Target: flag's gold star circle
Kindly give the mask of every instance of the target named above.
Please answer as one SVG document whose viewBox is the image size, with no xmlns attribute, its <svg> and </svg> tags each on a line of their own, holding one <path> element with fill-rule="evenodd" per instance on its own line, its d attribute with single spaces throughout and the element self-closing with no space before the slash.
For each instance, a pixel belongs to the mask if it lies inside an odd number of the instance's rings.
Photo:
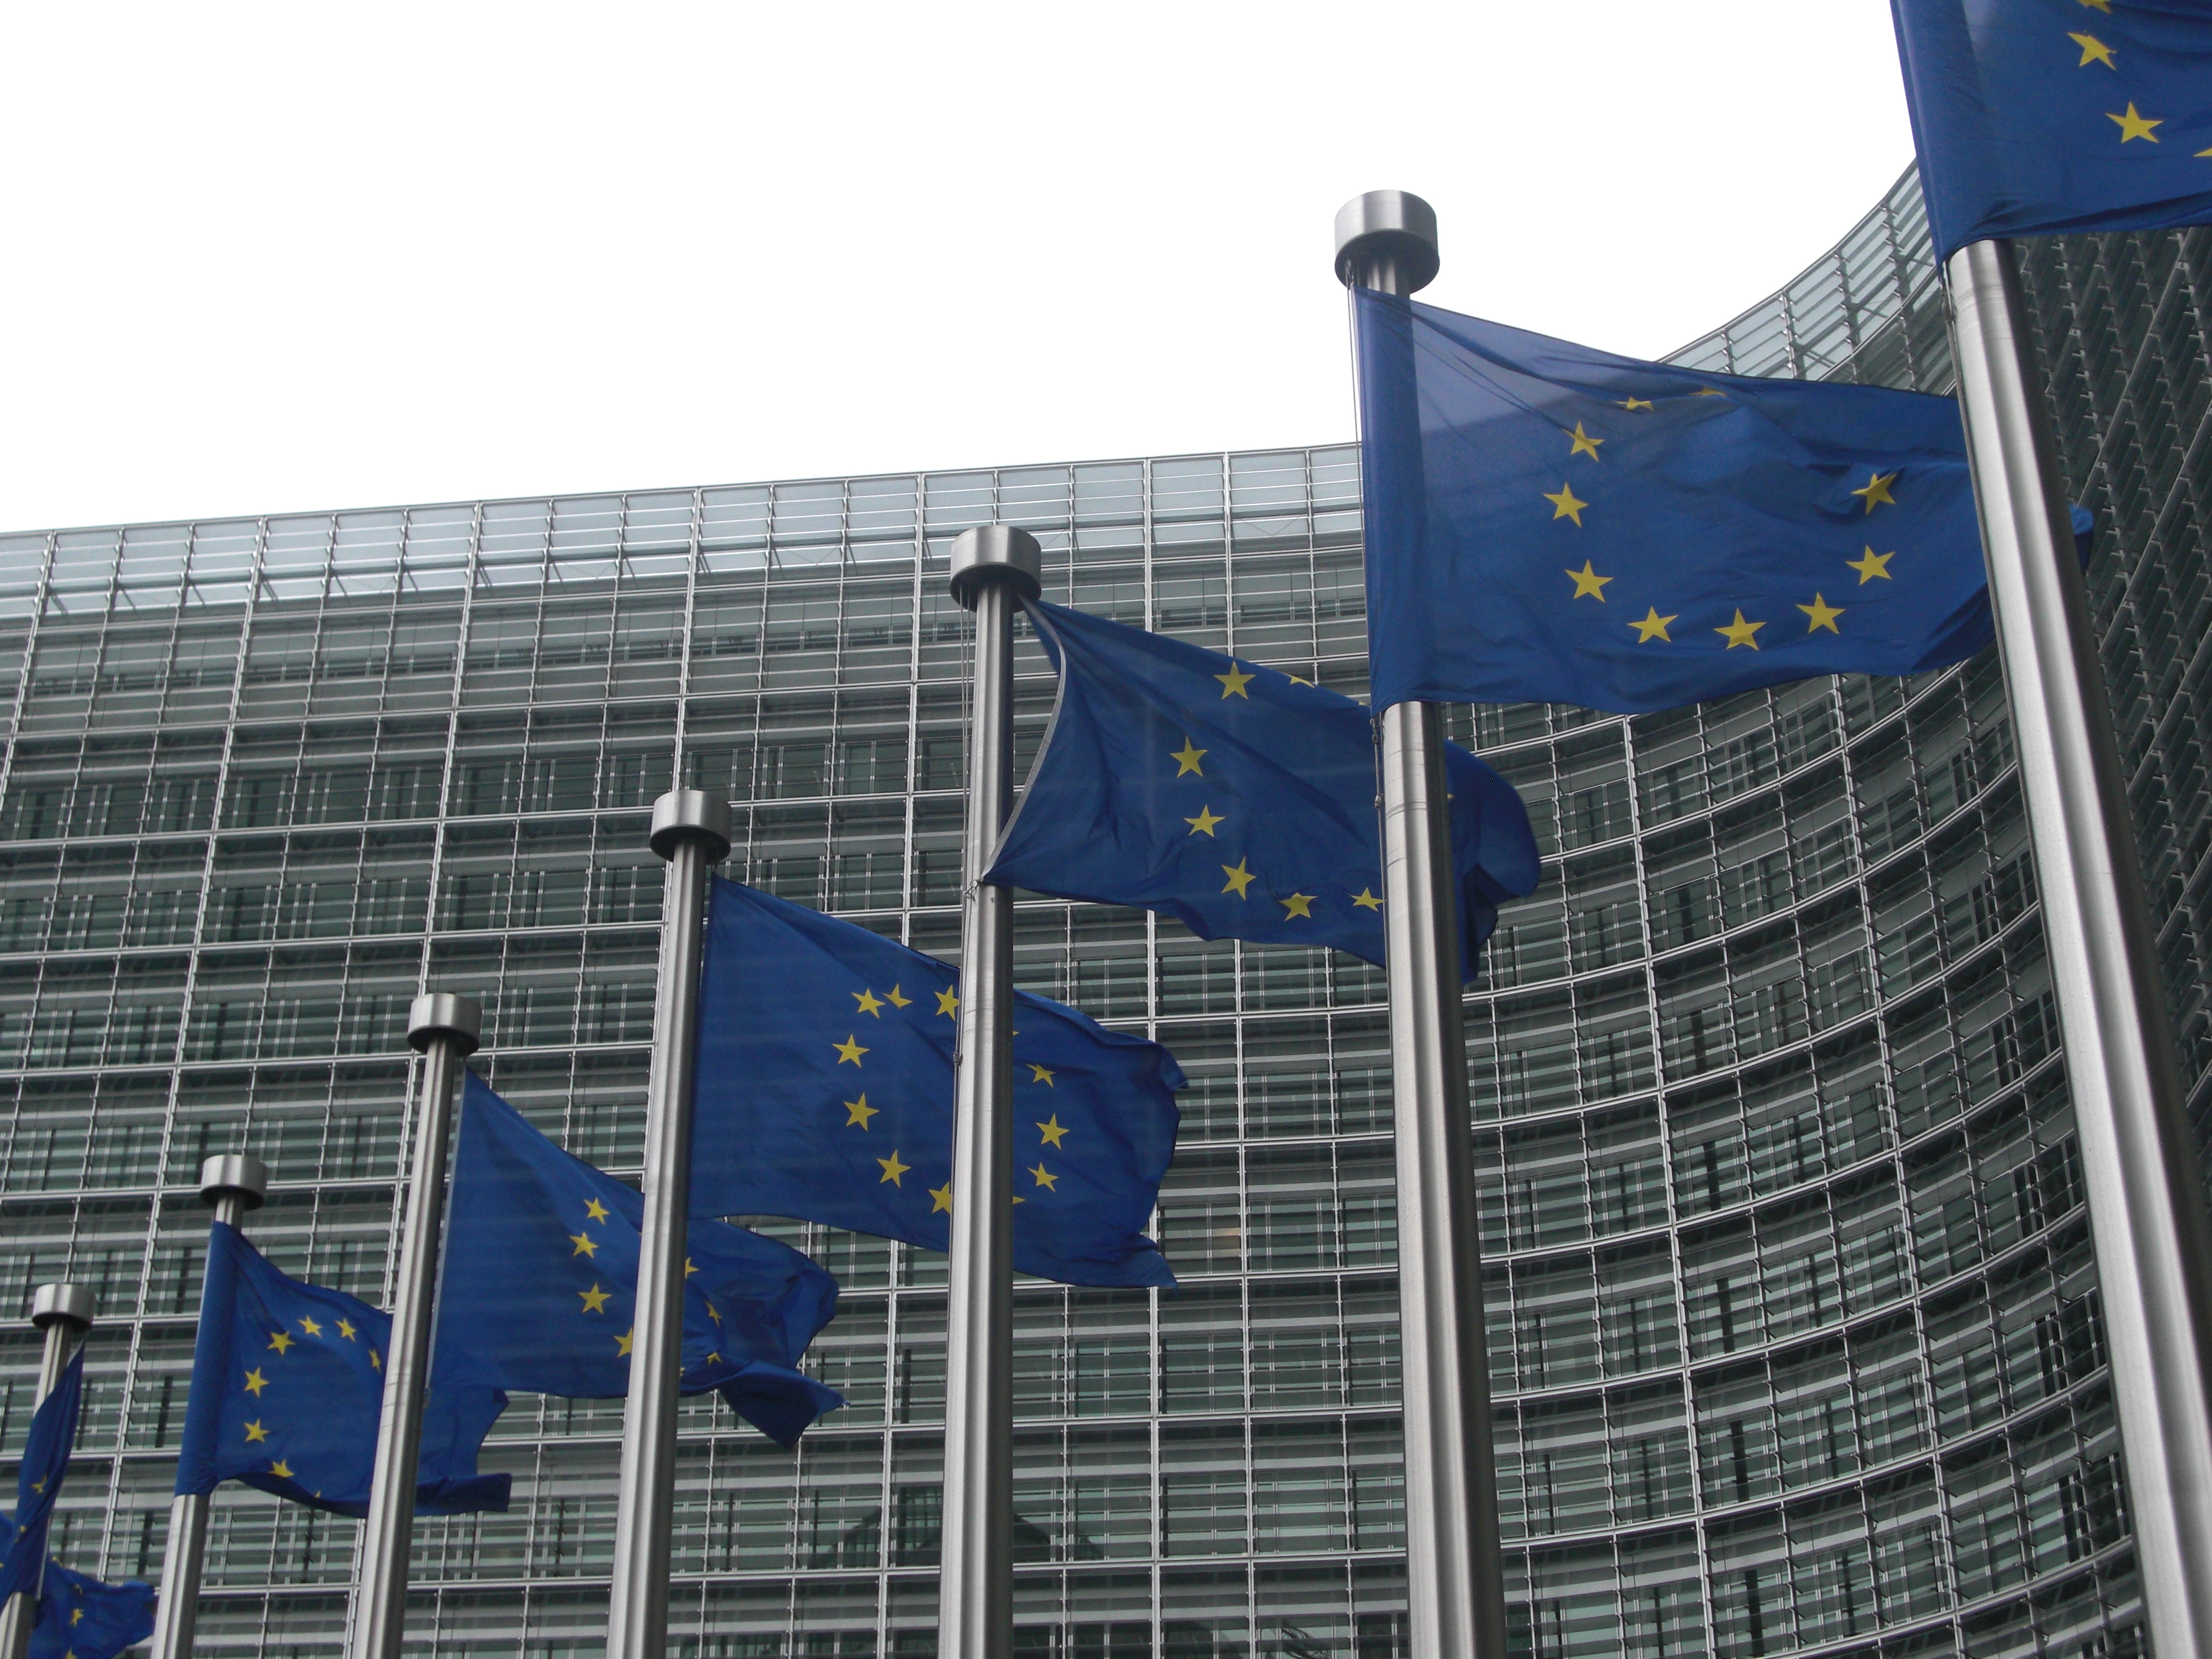
<svg viewBox="0 0 2212 1659">
<path fill-rule="evenodd" d="M 1058 1176 L 1048 1171 L 1042 1163 L 1029 1171 L 1035 1178 L 1035 1185 L 1049 1190 L 1055 1189 Z"/>
<path fill-rule="evenodd" d="M 1202 805 L 1200 815 L 1183 820 L 1191 826 L 1189 833 L 1194 835 L 1201 833 L 1212 836 L 1218 826 L 1226 821 L 1224 817 L 1211 814 L 1210 807 Z"/>
<path fill-rule="evenodd" d="M 273 1461 L 270 1473 L 276 1477 L 289 1480 L 295 1478 L 293 1471 L 286 1462 L 281 1459 Z"/>
<path fill-rule="evenodd" d="M 880 1010 L 885 1005 L 869 989 L 865 989 L 861 992 L 854 994 L 858 1006 L 857 1011 L 880 1018 Z"/>
<path fill-rule="evenodd" d="M 1647 617 L 1640 621 L 1632 621 L 1626 625 L 1638 631 L 1638 643 L 1649 642 L 1655 638 L 1663 641 L 1671 642 L 1671 636 L 1668 631 L 1668 625 L 1678 618 L 1678 614 L 1662 617 L 1653 606 L 1647 608 Z"/>
<path fill-rule="evenodd" d="M 634 1327 L 617 1338 L 618 1357 L 625 1357 L 632 1355 L 634 1344 Z"/>
<path fill-rule="evenodd" d="M 1042 1143 L 1056 1148 L 1061 1148 L 1067 1128 L 1058 1124 L 1055 1112 L 1048 1120 L 1035 1124 L 1040 1132 Z"/>
<path fill-rule="evenodd" d="M 2152 129 L 2165 123 L 2163 118 L 2147 118 L 2140 115 L 2134 103 L 2130 100 L 2124 113 L 2108 114 L 2108 118 L 2120 126 L 2123 143 L 2139 138 L 2155 143 L 2160 142 Z"/>
<path fill-rule="evenodd" d="M 246 1440 L 249 1443 L 267 1441 L 268 1436 L 265 1428 L 258 1419 L 247 1422 L 244 1426 Z"/>
<path fill-rule="evenodd" d="M 1728 648 L 1734 649 L 1740 646 L 1747 646 L 1755 650 L 1759 649 L 1754 635 L 1757 630 L 1765 625 L 1764 622 L 1747 622 L 1738 607 L 1735 612 L 1735 620 L 1731 625 L 1717 628 L 1714 631 L 1726 636 L 1729 641 Z"/>
<path fill-rule="evenodd" d="M 902 1008 L 910 1005 L 912 1000 L 903 996 L 898 985 L 895 984 L 885 994 L 887 1001 L 895 1007 Z"/>
<path fill-rule="evenodd" d="M 1870 514 L 1878 504 L 1896 504 L 1890 488 L 1899 474 L 1893 471 L 1887 474 L 1870 473 L 1869 484 L 1849 492 L 1864 500 L 1866 513 Z"/>
<path fill-rule="evenodd" d="M 876 1160 L 884 1172 L 879 1183 L 902 1186 L 902 1176 L 913 1167 L 900 1162 L 898 1152 L 895 1149 L 889 1158 Z"/>
<path fill-rule="evenodd" d="M 2109 69 L 2118 70 L 2110 46 L 2085 33 L 2071 33 L 2069 37 L 2081 48 L 2081 56 L 2077 67 L 2085 67 L 2094 62 L 2100 62 Z"/>
<path fill-rule="evenodd" d="M 869 1130 L 872 1117 L 879 1114 L 880 1109 L 869 1106 L 864 1091 L 855 1101 L 842 1103 L 848 1113 L 847 1127 L 860 1127 L 865 1131 Z"/>
<path fill-rule="evenodd" d="M 1222 892 L 1234 891 L 1241 900 L 1248 897 L 1247 890 L 1254 878 L 1247 867 L 1247 860 L 1241 859 L 1236 866 L 1221 866 L 1227 879 Z"/>
<path fill-rule="evenodd" d="M 1828 632 L 1840 634 L 1835 622 L 1843 613 L 1842 608 L 1828 606 L 1821 594 L 1816 592 L 1814 602 L 1810 605 L 1801 605 L 1796 607 L 1809 617 L 1808 633 L 1824 629 Z"/>
<path fill-rule="evenodd" d="M 339 1333 L 345 1340 L 353 1340 L 357 1337 L 357 1328 L 349 1321 L 342 1318 L 337 1321 L 337 1328 Z"/>
<path fill-rule="evenodd" d="M 1384 907 L 1382 900 L 1372 893 L 1371 888 L 1364 887 L 1358 894 L 1353 896 L 1352 901 L 1355 908 L 1380 910 Z"/>
<path fill-rule="evenodd" d="M 294 1339 L 286 1332 L 281 1330 L 272 1333 L 269 1347 L 281 1354 L 287 1353 L 290 1346 L 295 1345 Z"/>
<path fill-rule="evenodd" d="M 933 1201 L 932 1213 L 942 1212 L 949 1214 L 951 1210 L 951 1189 L 949 1181 L 944 1187 L 928 1190 Z"/>
<path fill-rule="evenodd" d="M 1603 586 L 1615 578 L 1598 575 L 1595 573 L 1592 562 L 1587 559 L 1581 571 L 1567 570 L 1562 572 L 1571 579 L 1575 585 L 1574 599 L 1588 596 L 1604 603 Z"/>
<path fill-rule="evenodd" d="M 1622 401 L 1620 406 L 1631 412 L 1639 410 L 1652 410 L 1655 406 L 1651 401 L 1636 398 L 1632 396 Z"/>
<path fill-rule="evenodd" d="M 1191 774 L 1204 775 L 1199 762 L 1208 750 L 1197 748 L 1189 736 L 1186 734 L 1184 749 L 1177 751 L 1170 751 L 1170 757 L 1179 762 L 1178 777 Z"/>
<path fill-rule="evenodd" d="M 1032 1081 L 1042 1083 L 1049 1087 L 1055 1086 L 1054 1082 L 1055 1073 L 1043 1066 L 1031 1062 Z"/>
<path fill-rule="evenodd" d="M 257 1367 L 246 1374 L 243 1385 L 246 1391 L 257 1397 L 267 1385 L 265 1375 Z"/>
<path fill-rule="evenodd" d="M 1590 503 L 1575 497 L 1570 485 L 1563 483 L 1561 491 L 1556 494 L 1545 494 L 1543 497 L 1555 505 L 1554 520 L 1562 518 L 1569 518 L 1579 527 L 1582 523 L 1579 513 Z"/>
<path fill-rule="evenodd" d="M 1578 420 L 1572 432 L 1569 435 L 1571 441 L 1570 459 L 1577 454 L 1587 454 L 1595 460 L 1598 459 L 1598 447 L 1607 441 L 1586 434 L 1583 423 Z"/>
<path fill-rule="evenodd" d="M 871 1050 L 857 1044 L 855 1036 L 849 1035 L 843 1042 L 831 1045 L 838 1051 L 840 1063 L 852 1063 L 857 1067 L 861 1065 L 860 1056 Z"/>
<path fill-rule="evenodd" d="M 1310 905 L 1315 896 L 1295 892 L 1278 901 L 1286 909 L 1286 919 L 1297 918 L 1312 919 Z"/>
<path fill-rule="evenodd" d="M 602 1314 L 612 1293 L 604 1291 L 595 1281 L 588 1290 L 577 1292 L 583 1304 L 582 1312 Z"/>
<path fill-rule="evenodd" d="M 572 1257 L 579 1255 L 594 1258 L 599 1244 L 587 1235 L 580 1234 L 569 1236 L 575 1248 L 572 1252 Z"/>
<path fill-rule="evenodd" d="M 1846 562 L 1846 567 L 1858 573 L 1860 586 L 1876 578 L 1892 580 L 1887 566 L 1896 552 L 1877 555 L 1869 545 L 1865 548 L 1863 560 Z"/>
<path fill-rule="evenodd" d="M 586 1206 L 587 1217 L 592 1220 L 603 1223 L 609 1219 L 610 1212 L 606 1206 L 594 1197 L 587 1200 Z"/>
<path fill-rule="evenodd" d="M 1232 695 L 1249 701 L 1246 688 L 1254 678 L 1252 674 L 1240 670 L 1232 659 L 1231 670 L 1226 673 L 1213 677 L 1224 687 L 1222 696 L 1224 700 Z"/>
<path fill-rule="evenodd" d="M 302 1316 L 299 1321 L 305 1334 L 312 1336 L 320 1336 L 323 1328 L 319 1322 L 308 1316 Z"/>
<path fill-rule="evenodd" d="M 947 988 L 935 994 L 938 1005 L 937 1014 L 956 1018 L 960 1000 L 953 989 Z"/>
</svg>

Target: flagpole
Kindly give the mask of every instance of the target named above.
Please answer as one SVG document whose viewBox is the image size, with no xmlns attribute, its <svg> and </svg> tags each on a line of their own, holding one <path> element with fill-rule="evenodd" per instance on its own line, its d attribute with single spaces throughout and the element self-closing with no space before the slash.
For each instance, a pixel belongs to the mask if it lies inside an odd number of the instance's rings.
<svg viewBox="0 0 2212 1659">
<path fill-rule="evenodd" d="M 34 1406 L 45 1404 L 79 1344 L 94 1321 L 94 1302 L 89 1287 L 69 1283 L 41 1285 L 35 1291 L 29 1319 L 46 1334 Z M 0 1614 L 0 1659 L 27 1659 L 37 1616 L 38 1594 L 26 1590 L 9 1597 Z"/>
<path fill-rule="evenodd" d="M 1406 701 L 1379 716 L 1386 927 L 1397 1186 L 1407 1509 L 1408 1622 L 1412 1659 L 1504 1659 L 1504 1608 L 1463 1028 L 1455 888 L 1442 706 Z M 1346 285 L 1405 296 L 1426 285 L 1439 268 L 1436 217 L 1429 204 L 1407 192 L 1379 190 L 1347 202 L 1335 218 L 1336 272 Z M 1392 410 L 1414 444 L 1418 410 Z"/>
<path fill-rule="evenodd" d="M 1013 892 L 983 881 L 1011 811 L 1012 787 L 1012 619 L 1020 599 L 1041 597 L 1042 552 L 1036 539 L 1018 528 L 994 524 L 963 532 L 950 551 L 950 586 L 956 599 L 976 616 L 968 764 L 969 797 L 963 848 L 963 910 L 957 1048 L 948 1304 L 948 1359 L 939 1652 L 942 1659 L 1007 1659 L 1012 1649 L 1012 975 Z"/>
<path fill-rule="evenodd" d="M 700 984 L 710 871 L 732 850 L 732 819 L 728 804 L 696 789 L 664 793 L 654 805 L 649 835 L 652 849 L 667 863 L 647 1097 L 642 1189 L 644 1202 L 629 1389 L 624 1419 L 606 1659 L 660 1659 L 665 1645 L 677 1430 L 684 1330 L 684 1301 Z"/>
<path fill-rule="evenodd" d="M 380 1428 L 355 1601 L 351 1652 L 354 1659 L 399 1659 L 404 1633 L 423 1401 L 428 1370 L 455 1093 L 465 1057 L 478 1047 L 483 1016 L 476 1001 L 450 993 L 427 993 L 414 999 L 409 1018 L 408 1042 L 426 1056 L 413 1162 L 384 1377 Z"/>
<path fill-rule="evenodd" d="M 2006 243 L 1981 240 L 1951 255 L 1946 267 L 1964 419 L 2022 779 L 2086 1183 L 2141 1586 L 2155 1655 L 2212 1655 L 2212 1237 L 2157 967 L 2141 868 L 2099 653 L 2045 410 L 2018 274 Z"/>
<path fill-rule="evenodd" d="M 204 1562 L 210 1493 L 179 1493 L 173 1496 L 151 1646 L 152 1659 L 188 1659 L 192 1649 Z M 245 1213 L 263 1205 L 270 1174 L 262 1161 L 246 1153 L 211 1157 L 203 1163 L 199 1195 L 212 1209 L 214 1223 L 238 1227 Z M 210 1284 L 204 1282 L 199 1317 L 203 1326 L 217 1313 L 209 1306 Z"/>
</svg>

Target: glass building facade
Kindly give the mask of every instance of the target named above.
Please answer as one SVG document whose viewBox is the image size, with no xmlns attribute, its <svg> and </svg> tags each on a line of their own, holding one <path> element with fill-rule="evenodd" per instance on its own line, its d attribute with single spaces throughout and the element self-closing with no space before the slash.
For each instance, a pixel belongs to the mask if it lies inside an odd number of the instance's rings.
<svg viewBox="0 0 2212 1659">
<path fill-rule="evenodd" d="M 572 1151 L 619 1173 L 638 1166 L 661 876 L 644 839 L 650 800 L 679 781 L 736 803 L 735 875 L 947 956 L 956 954 L 965 622 L 943 579 L 951 536 L 996 519 L 1039 534 L 1051 597 L 1360 692 L 1364 683 L 1357 452 L 1340 447 L 71 532 L 0 538 L 0 1308 L 63 1276 L 96 1291 L 87 1424 L 55 1538 L 58 1559 L 116 1578 L 159 1572 L 207 1220 L 193 1188 L 204 1155 L 245 1147 L 276 1173 L 250 1235 L 288 1272 L 381 1299 L 416 1074 L 403 1041 L 407 1001 L 425 983 L 482 998 L 489 1079 Z M 2092 1253 L 2000 671 L 1990 656 L 1923 679 L 1819 681 L 1630 720 L 1543 706 L 1457 710 L 1457 726 L 1527 796 L 1548 858 L 1543 888 L 1507 914 L 1468 1006 L 1501 1486 L 1516 1650 L 1537 1656 L 2107 1656 L 2138 1652 L 2136 1595 Z M 1063 1659 L 1386 1659 L 1405 1650 L 1403 1522 L 1390 1120 L 1382 975 L 1341 956 L 1202 941 L 1145 914 L 1036 899 L 1019 910 L 1021 982 L 1170 1044 L 1193 1079 L 1158 1229 L 1184 1285 L 1175 1293 L 1017 1288 L 1018 1648 Z M 2212 945 L 2212 824 L 2201 734 L 2212 711 L 2208 392 L 2212 233 L 2039 244 L 2024 256 L 2072 487 L 2101 521 L 2092 574 L 2192 1102 L 2212 1118 L 2204 960 Z M 766 1221 L 838 1273 L 845 1298 L 811 1362 L 851 1402 L 787 1454 L 706 1400 L 686 1403 L 675 1545 L 674 1647 L 705 1657 L 933 1652 L 945 1377 L 943 1259 L 874 1240 Z M 621 1405 L 520 1398 L 487 1452 L 517 1479 L 510 1514 L 420 1523 L 410 1641 L 450 1654 L 568 1656 L 601 1648 Z M 1680 359 L 1715 368 L 1948 389 L 1951 368 L 1923 216 L 1909 175 L 1828 258 Z M 340 1645 L 358 1527 L 234 1487 L 216 1502 L 200 1641 L 210 1655 L 333 1656 Z M 21 1446 L 37 1358 L 27 1327 L 0 1334 L 0 1445 Z M 1024 646 L 1018 724 L 1033 753 L 1052 688 Z"/>
</svg>

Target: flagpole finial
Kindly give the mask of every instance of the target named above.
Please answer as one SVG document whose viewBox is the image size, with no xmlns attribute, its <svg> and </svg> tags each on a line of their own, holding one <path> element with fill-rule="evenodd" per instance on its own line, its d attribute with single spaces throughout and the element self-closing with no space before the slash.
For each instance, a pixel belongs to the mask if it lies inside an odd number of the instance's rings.
<svg viewBox="0 0 2212 1659">
<path fill-rule="evenodd" d="M 733 819 L 729 803 L 697 789 L 677 789 L 663 794 L 654 803 L 649 832 L 649 843 L 653 852 L 665 860 L 672 860 L 678 843 L 691 840 L 704 842 L 709 866 L 726 858 L 733 843 Z"/>
<path fill-rule="evenodd" d="M 269 1168 L 259 1159 L 249 1154 L 237 1153 L 214 1156 L 204 1160 L 201 1168 L 199 1193 L 203 1201 L 214 1207 L 224 1200 L 235 1197 L 241 1210 L 254 1210 L 263 1206 L 270 1178 Z"/>
<path fill-rule="evenodd" d="M 1042 549 L 1035 537 L 1017 526 L 996 524 L 975 527 L 960 533 L 951 550 L 949 580 L 953 596 L 965 609 L 975 610 L 981 586 L 991 581 L 1009 581 L 1024 598 L 1034 600 L 1042 595 Z"/>
<path fill-rule="evenodd" d="M 460 1054 L 465 1056 L 479 1048 L 483 1018 L 480 1006 L 471 999 L 452 993 L 427 992 L 415 998 L 410 1007 L 408 1030 L 409 1043 L 419 1052 L 428 1052 L 434 1042 L 441 1037 L 450 1038 Z"/>
<path fill-rule="evenodd" d="M 1396 295 L 1409 295 L 1428 285 L 1441 270 L 1437 217 L 1434 209 L 1420 197 L 1399 190 L 1370 191 L 1343 204 L 1334 220 L 1334 268 L 1340 281 L 1349 286 L 1370 288 Z"/>
<path fill-rule="evenodd" d="M 34 1292 L 30 1316 L 32 1323 L 42 1330 L 63 1323 L 80 1331 L 90 1328 L 94 1321 L 94 1297 L 89 1286 L 70 1283 L 55 1283 L 40 1285 Z"/>
</svg>

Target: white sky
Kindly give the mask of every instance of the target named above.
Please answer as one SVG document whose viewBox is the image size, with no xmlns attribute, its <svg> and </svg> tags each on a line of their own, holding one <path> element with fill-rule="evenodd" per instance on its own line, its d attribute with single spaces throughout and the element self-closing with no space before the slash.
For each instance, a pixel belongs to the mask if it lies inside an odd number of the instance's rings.
<svg viewBox="0 0 2212 1659">
<path fill-rule="evenodd" d="M 1395 185 L 1423 193 L 1439 210 L 1444 270 L 1425 300 L 1619 350 L 1655 356 L 1728 319 L 1833 245 L 1911 158 L 1886 0 L 1462 0 L 1456 5 L 1155 4 L 492 6 L 8 6 L 0 27 L 0 529 L 1333 441 L 1351 435 L 1344 304 L 1328 261 L 1333 211 L 1359 190 Z"/>
</svg>

